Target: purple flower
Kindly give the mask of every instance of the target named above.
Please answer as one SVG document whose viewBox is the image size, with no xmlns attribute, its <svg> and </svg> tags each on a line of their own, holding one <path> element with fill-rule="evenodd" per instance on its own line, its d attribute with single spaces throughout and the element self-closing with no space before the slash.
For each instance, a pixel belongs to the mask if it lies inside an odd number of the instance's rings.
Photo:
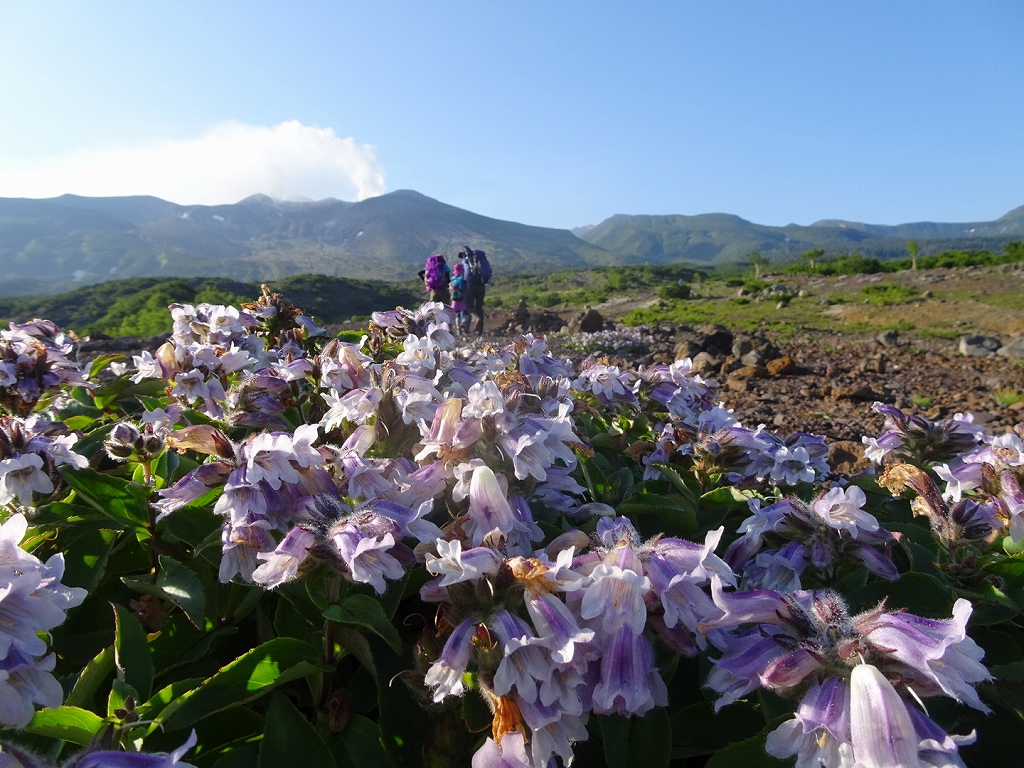
<svg viewBox="0 0 1024 768">
<path fill-rule="evenodd" d="M 64 765 L 64 768 L 170 768 L 170 766 L 179 766 L 179 768 L 194 768 L 192 764 L 181 762 L 182 757 L 197 743 L 197 737 L 194 729 L 184 744 L 170 753 L 158 753 L 152 754 L 123 752 L 104 750 L 81 753 Z"/>
<path fill-rule="evenodd" d="M 850 731 L 854 758 L 859 766 L 866 768 L 901 768 L 920 765 L 918 758 L 918 740 L 905 703 L 892 685 L 877 668 L 869 664 L 859 664 L 853 668 L 850 678 Z"/>
<path fill-rule="evenodd" d="M 442 653 L 431 665 L 424 678 L 426 685 L 434 688 L 433 701 L 438 703 L 448 696 L 461 696 L 464 690 L 463 675 L 473 655 L 473 642 L 478 622 L 468 619 L 457 625 L 446 642 Z"/>
<path fill-rule="evenodd" d="M 507 695 L 514 687 L 519 701 L 534 702 L 538 694 L 538 682 L 545 680 L 550 674 L 552 665 L 540 639 L 535 637 L 530 627 L 521 619 L 505 610 L 499 610 L 491 620 L 489 625 L 499 641 L 503 656 L 494 677 L 494 693 L 499 696 Z"/>
<path fill-rule="evenodd" d="M 642 715 L 655 706 L 667 705 L 667 690 L 654 664 L 654 652 L 652 644 L 645 634 L 635 634 L 628 626 L 624 625 L 609 637 L 600 660 L 600 680 L 593 692 L 594 711 L 600 714 Z"/>
<path fill-rule="evenodd" d="M 490 738 L 477 750 L 472 759 L 471 768 L 535 768 L 526 752 L 524 735 L 518 732 L 512 732 L 506 734 L 497 742 Z"/>
<path fill-rule="evenodd" d="M 436 542 L 437 556 L 428 553 L 426 557 L 426 568 L 429 573 L 441 577 L 437 585 L 444 587 L 463 581 L 478 579 L 483 576 L 496 574 L 502 560 L 492 549 L 485 547 L 476 547 L 463 551 L 461 542 L 457 539 L 449 541 L 439 538 Z"/>
<path fill-rule="evenodd" d="M 933 620 L 902 612 L 882 613 L 876 616 L 869 614 L 860 622 L 862 632 L 874 646 L 885 649 L 889 660 L 902 666 L 920 695 L 927 696 L 941 693 L 984 712 L 991 711 L 980 699 L 973 685 L 991 678 L 981 660 L 985 652 L 966 634 L 966 626 L 972 611 L 971 603 L 962 598 L 954 603 L 952 620 Z"/>
<path fill-rule="evenodd" d="M 343 524 L 332 531 L 331 538 L 352 579 L 358 582 L 371 584 L 379 594 L 383 594 L 386 589 L 385 579 L 401 579 L 406 573 L 401 563 L 389 552 L 395 544 L 395 537 L 390 532 L 379 538 L 367 535 L 351 524 Z"/>
<path fill-rule="evenodd" d="M 850 732 L 850 690 L 846 682 L 833 677 L 820 682 L 814 681 L 802 698 L 794 718 L 785 722 L 768 735 L 765 746 L 766 752 L 776 758 L 785 759 L 796 755 L 798 766 L 853 766 L 853 749 Z"/>
<path fill-rule="evenodd" d="M 257 553 L 256 558 L 266 561 L 252 572 L 252 580 L 271 589 L 296 578 L 300 569 L 309 556 L 309 551 L 316 543 L 316 535 L 301 527 L 294 527 L 286 536 L 272 553 Z"/>
</svg>

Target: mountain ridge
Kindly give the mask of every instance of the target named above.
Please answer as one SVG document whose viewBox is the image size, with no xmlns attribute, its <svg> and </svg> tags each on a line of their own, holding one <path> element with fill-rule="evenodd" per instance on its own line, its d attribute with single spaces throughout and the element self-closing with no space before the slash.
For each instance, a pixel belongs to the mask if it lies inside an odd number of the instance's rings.
<svg viewBox="0 0 1024 768">
<path fill-rule="evenodd" d="M 646 215 L 616 214 L 595 225 L 569 230 L 535 226 L 488 217 L 434 199 L 413 190 L 400 190 L 354 203 L 330 198 L 316 201 L 276 200 L 258 193 L 231 205 L 181 205 L 148 195 L 98 198 L 69 195 L 46 199 L 0 198 L 0 295 L 52 294 L 119 277 L 219 277 L 254 282 L 310 273 L 357 279 L 403 280 L 413 278 L 431 252 L 453 255 L 465 245 L 488 251 L 496 273 L 537 273 L 625 264 L 718 263 L 741 260 L 753 249 L 773 260 L 793 257 L 814 248 L 888 258 L 906 255 L 906 239 L 918 239 L 923 253 L 952 248 L 993 248 L 1024 236 L 1024 205 L 991 222 L 951 224 L 928 222 L 894 225 L 873 225 L 827 218 L 808 226 L 792 224 L 782 227 L 757 224 L 730 213 Z"/>
</svg>

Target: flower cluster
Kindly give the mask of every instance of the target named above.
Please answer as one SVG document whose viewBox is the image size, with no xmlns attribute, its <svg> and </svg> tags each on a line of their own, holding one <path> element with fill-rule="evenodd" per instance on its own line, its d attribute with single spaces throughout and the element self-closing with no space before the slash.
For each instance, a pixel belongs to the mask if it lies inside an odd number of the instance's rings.
<svg viewBox="0 0 1024 768">
<path fill-rule="evenodd" d="M 947 461 L 972 449 L 978 441 L 982 428 L 974 424 L 972 415 L 958 413 L 936 424 L 918 415 L 905 413 L 894 406 L 876 401 L 871 408 L 885 417 L 883 434 L 877 438 L 865 437 L 861 439 L 867 447 L 865 458 L 880 464 L 886 456 L 890 454 L 898 459 L 919 464 L 931 464 Z"/>
<path fill-rule="evenodd" d="M 556 754 L 568 765 L 573 759 L 572 743 L 585 739 L 588 713 L 639 715 L 667 702 L 667 689 L 655 664 L 654 637 L 661 637 L 679 652 L 696 653 L 691 635 L 700 621 L 721 615 L 702 588 L 713 578 L 733 583 L 731 571 L 713 552 L 723 531 L 712 532 L 702 546 L 667 536 L 644 541 L 626 518 L 601 518 L 593 539 L 571 530 L 531 556 L 509 553 L 505 534 L 520 522 L 505 504 L 492 473 L 482 467 L 475 472 L 470 494 L 470 511 L 478 530 L 494 524 L 484 535 L 437 540 L 435 554 L 427 555 L 427 570 L 438 577 L 421 590 L 425 600 L 440 603 L 439 614 L 451 629 L 443 648 L 424 675 L 436 702 L 465 693 L 465 673 L 473 671 L 478 691 L 487 698 L 494 713 L 493 736 L 479 751 L 474 766 L 493 753 L 508 750 L 524 761 L 525 748 L 516 733 L 528 732 L 533 766 L 544 766 Z"/>
<path fill-rule="evenodd" d="M 662 424 L 654 449 L 643 457 L 646 479 L 655 478 L 659 472 L 654 464 L 676 462 L 692 463 L 694 470 L 706 485 L 724 480 L 736 484 L 769 482 L 777 486 L 795 486 L 801 483 L 812 483 L 822 479 L 830 472 L 827 460 L 828 448 L 823 437 L 797 432 L 783 439 L 766 431 L 762 425 L 753 430 L 743 427 L 723 405 L 714 405 L 714 390 L 711 384 L 692 372 L 692 362 L 687 358 L 666 366 L 656 366 L 646 372 L 647 396 L 667 410 L 673 421 Z"/>
<path fill-rule="evenodd" d="M 643 354 L 649 353 L 655 341 L 653 337 L 645 328 L 641 327 L 606 330 L 594 332 L 582 332 L 571 335 L 565 342 L 567 347 L 592 355 L 616 355 L 621 356 Z"/>
<path fill-rule="evenodd" d="M 79 436 L 68 431 L 63 423 L 51 422 L 36 414 L 25 419 L 9 416 L 0 416 L 0 507 L 16 502 L 23 506 L 32 506 L 37 493 L 43 496 L 51 494 L 55 488 L 56 468 L 63 465 L 79 468 L 85 467 L 88 463 L 87 459 L 73 450 Z"/>
<path fill-rule="evenodd" d="M 442 304 L 375 313 L 363 336 L 324 337 L 324 330 L 269 291 L 241 309 L 200 303 L 171 307 L 175 334 L 88 403 L 91 391 L 77 390 L 72 403 L 56 397 L 0 417 L 0 726 L 25 728 L 38 704 L 64 710 L 47 714 L 29 727 L 37 734 L 52 717 L 83 745 L 36 758 L 0 740 L 0 762 L 25 766 L 179 765 L 195 741 L 172 733 L 193 726 L 205 738 L 216 722 L 203 715 L 229 687 L 245 685 L 229 744 L 203 744 L 198 762 L 264 762 L 304 738 L 342 761 L 355 739 L 349 721 L 389 752 L 401 749 L 405 724 L 379 699 L 380 724 L 351 713 L 374 711 L 373 695 L 403 695 L 408 685 L 437 728 L 402 759 L 480 767 L 569 765 L 599 726 L 607 754 L 624 749 L 607 717 L 667 717 L 675 728 L 683 707 L 733 706 L 772 720 L 784 706 L 793 714 L 766 739 L 775 757 L 796 757 L 798 766 L 961 765 L 964 720 L 923 708 L 928 697 L 943 697 L 983 712 L 1014 707 L 993 685 L 980 648 L 966 633 L 971 615 L 990 624 L 1024 610 L 1018 542 L 1024 539 L 1024 431 L 986 436 L 968 418 L 936 424 L 877 403 L 887 432 L 867 447 L 876 460 L 891 456 L 882 475 L 847 480 L 830 473 L 824 437 L 742 426 L 688 359 L 633 371 L 590 358 L 577 371 L 531 334 L 500 347 L 458 347 Z M 74 370 L 39 350 L 65 350 L 58 331 L 41 323 L 11 328 L 55 370 Z M 275 712 L 315 725 L 287 733 L 274 722 Z M 100 630 L 94 604 L 115 604 L 117 618 Z M 66 551 L 69 570 L 92 594 L 60 585 Z M 709 751 L 756 734 L 719 732 Z M 992 641 L 1003 660 L 1018 630 L 1004 622 L 1007 640 Z M 32 377 L 0 368 L 12 393 Z M 392 680 L 390 691 L 363 683 L 367 675 Z M 903 599 L 917 584 L 930 593 L 919 603 Z M 79 373 L 38 391 L 82 384 Z M 414 669 L 394 670 L 397 659 L 413 660 Z"/>
<path fill-rule="evenodd" d="M 9 323 L 9 330 L 0 332 L 0 408 L 10 414 L 24 416 L 32 412 L 43 393 L 56 391 L 63 387 L 88 385 L 85 377 L 78 364 L 68 359 L 74 348 L 73 340 L 51 321 L 37 319 L 23 324 Z"/>
<path fill-rule="evenodd" d="M 852 616 L 841 596 L 832 590 L 780 592 L 769 590 L 730 594 L 713 585 L 714 600 L 724 615 L 702 625 L 722 653 L 706 683 L 717 695 L 716 710 L 761 687 L 801 700 L 794 718 L 784 723 L 768 737 L 766 751 L 779 758 L 797 756 L 798 765 L 845 766 L 863 765 L 894 766 L 960 765 L 957 746 L 973 742 L 973 736 L 949 736 L 910 700 L 942 695 L 983 711 L 989 711 L 972 686 L 991 677 L 980 660 L 984 652 L 965 632 L 972 609 L 968 600 L 957 600 L 951 620 L 932 620 L 901 612 L 887 612 L 883 606 Z"/>
<path fill-rule="evenodd" d="M 86 596 L 85 589 L 64 587 L 61 583 L 64 571 L 64 560 L 61 554 L 52 555 L 45 563 L 20 547 L 29 526 L 23 514 L 14 514 L 0 525 L 0 610 L 0 725 L 23 727 L 33 718 L 35 706 L 59 707 L 63 699 L 62 688 L 52 674 L 57 659 L 40 636 L 64 622 L 67 610 L 80 604 Z"/>
<path fill-rule="evenodd" d="M 867 497 L 859 487 L 834 487 L 807 504 L 794 496 L 762 508 L 758 499 L 749 500 L 753 515 L 743 522 L 738 532 L 744 534 L 731 543 L 724 558 L 737 573 L 743 572 L 743 584 L 747 589 L 801 590 L 801 576 L 809 565 L 815 570 L 819 582 L 829 583 L 835 579 L 841 566 L 845 563 L 866 567 L 873 573 L 887 580 L 895 580 L 900 576 L 889 554 L 877 551 L 876 547 L 888 548 L 893 538 L 864 507 Z"/>
</svg>

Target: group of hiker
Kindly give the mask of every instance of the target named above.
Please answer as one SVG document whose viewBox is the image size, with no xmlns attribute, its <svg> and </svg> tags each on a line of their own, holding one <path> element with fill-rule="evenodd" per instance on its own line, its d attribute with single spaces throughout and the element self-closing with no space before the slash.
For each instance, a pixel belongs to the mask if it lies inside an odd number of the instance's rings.
<svg viewBox="0 0 1024 768">
<path fill-rule="evenodd" d="M 492 273 L 490 264 L 484 251 L 472 249 L 466 245 L 458 254 L 459 261 L 452 267 L 448 265 L 443 254 L 433 254 L 427 260 L 425 269 L 420 273 L 431 301 L 441 302 L 450 306 L 455 314 L 455 332 L 466 336 L 471 333 L 472 318 L 477 318 L 472 332 L 479 336 L 483 334 L 484 322 L 484 299 L 487 285 L 490 281 Z"/>
</svg>

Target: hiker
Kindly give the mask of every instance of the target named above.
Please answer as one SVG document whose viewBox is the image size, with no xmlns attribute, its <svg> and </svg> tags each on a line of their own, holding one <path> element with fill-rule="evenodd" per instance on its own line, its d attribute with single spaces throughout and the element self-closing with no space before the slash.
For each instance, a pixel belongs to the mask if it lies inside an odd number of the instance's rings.
<svg viewBox="0 0 1024 768">
<path fill-rule="evenodd" d="M 467 286 L 465 298 L 469 314 L 476 317 L 477 321 L 473 330 L 478 336 L 483 334 L 484 320 L 484 313 L 483 309 L 487 283 L 490 281 L 492 273 L 491 267 L 484 251 L 480 250 L 474 250 L 466 246 L 462 252 Z"/>
<path fill-rule="evenodd" d="M 453 266 L 453 275 L 450 285 L 452 298 L 451 305 L 453 310 L 456 314 L 455 319 L 455 330 L 459 335 L 469 334 L 470 316 L 467 310 L 466 295 L 466 281 L 464 264 L 460 262 Z"/>
<path fill-rule="evenodd" d="M 440 302 L 447 305 L 451 302 L 449 290 L 451 271 L 443 255 L 438 253 L 432 255 L 428 258 L 424 272 L 424 280 L 425 288 L 429 294 L 429 300 L 433 302 Z"/>
</svg>

